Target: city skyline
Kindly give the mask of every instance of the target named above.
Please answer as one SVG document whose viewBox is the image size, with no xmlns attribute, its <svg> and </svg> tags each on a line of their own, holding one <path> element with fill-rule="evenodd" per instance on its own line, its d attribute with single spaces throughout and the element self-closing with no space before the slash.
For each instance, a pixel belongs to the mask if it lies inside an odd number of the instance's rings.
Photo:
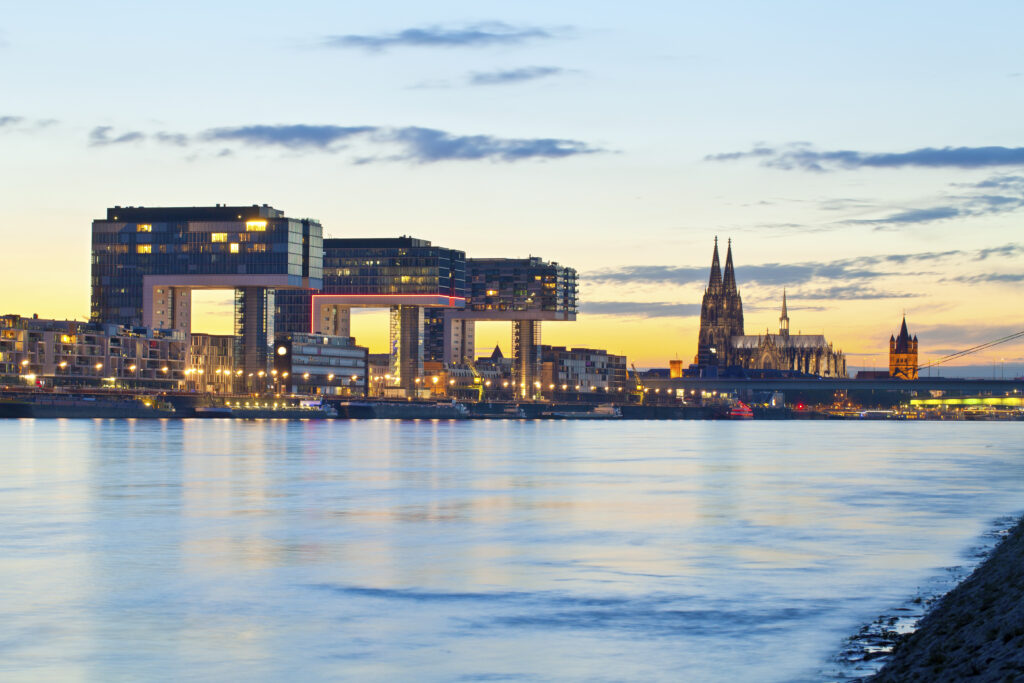
<svg viewBox="0 0 1024 683">
<path fill-rule="evenodd" d="M 69 5 L 51 15 L 31 6 L 12 9 L 0 23 L 0 47 L 6 103 L 0 114 L 0 179 L 8 190 L 8 243 L 14 255 L 3 277 L 5 312 L 81 319 L 88 315 L 89 223 L 112 204 L 158 206 L 264 203 L 322 221 L 325 237 L 418 237 L 480 257 L 537 255 L 579 269 L 581 310 L 577 322 L 545 327 L 545 344 L 608 348 L 646 366 L 693 358 L 711 239 L 732 237 L 749 330 L 775 329 L 784 286 L 795 331 L 827 332 L 855 366 L 883 365 L 889 338 L 904 311 L 921 342 L 922 361 L 1021 329 L 1003 310 L 1018 303 L 1024 251 L 1014 228 L 1024 201 L 1024 155 L 1014 121 L 1021 104 L 1020 69 L 1010 32 L 1023 10 L 1007 2 L 968 12 L 932 4 L 803 10 L 801 4 L 657 7 L 658 16 L 579 4 L 482 8 L 464 3 L 353 10 L 305 2 L 289 10 L 257 4 L 244 16 L 205 6 L 169 15 L 157 7 L 105 12 Z M 1007 344 L 975 361 L 1021 363 L 1024 348 Z M 508 341 L 481 325 L 478 348 Z M 380 348 L 375 332 L 359 340 Z"/>
</svg>

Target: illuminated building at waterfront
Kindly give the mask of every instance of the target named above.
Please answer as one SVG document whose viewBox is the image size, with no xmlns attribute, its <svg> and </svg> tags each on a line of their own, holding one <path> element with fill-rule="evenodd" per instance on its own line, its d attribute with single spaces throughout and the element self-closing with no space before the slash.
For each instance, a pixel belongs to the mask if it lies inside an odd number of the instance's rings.
<svg viewBox="0 0 1024 683">
<path fill-rule="evenodd" d="M 899 379 L 910 380 L 918 379 L 918 340 L 916 335 L 911 337 L 908 331 L 905 315 L 902 322 L 900 331 L 898 336 L 891 335 L 889 345 L 889 376 Z"/>
<path fill-rule="evenodd" d="M 731 245 L 731 240 L 728 246 L 724 275 L 721 271 L 716 237 L 713 254 L 709 282 L 703 297 L 698 342 L 697 365 L 720 368 L 739 367 L 748 369 L 789 371 L 828 377 L 846 377 L 846 362 L 844 354 L 827 341 L 824 335 L 791 334 L 786 295 L 783 291 L 779 329 L 777 333 L 745 334 L 741 297 L 736 282 Z"/>
</svg>

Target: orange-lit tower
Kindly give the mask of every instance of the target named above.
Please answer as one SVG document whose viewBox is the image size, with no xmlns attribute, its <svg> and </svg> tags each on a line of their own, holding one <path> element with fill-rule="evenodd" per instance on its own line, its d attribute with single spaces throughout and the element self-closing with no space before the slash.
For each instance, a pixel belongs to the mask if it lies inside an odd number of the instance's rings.
<svg viewBox="0 0 1024 683">
<path fill-rule="evenodd" d="M 890 336 L 889 369 L 890 377 L 907 380 L 918 380 L 918 340 L 916 336 L 911 337 L 908 331 L 905 316 L 904 316 L 900 332 L 898 337 Z"/>
</svg>

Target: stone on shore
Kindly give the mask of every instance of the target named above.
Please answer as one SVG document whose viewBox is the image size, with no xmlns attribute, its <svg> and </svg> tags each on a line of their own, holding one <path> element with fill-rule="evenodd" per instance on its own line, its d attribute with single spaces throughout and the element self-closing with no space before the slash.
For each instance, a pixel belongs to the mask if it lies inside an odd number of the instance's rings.
<svg viewBox="0 0 1024 683">
<path fill-rule="evenodd" d="M 906 681 L 1024 681 L 1024 522 L 1019 522 L 1004 540 L 997 546 L 989 558 L 958 586 L 948 593 L 921 622 L 918 629 L 898 644 L 890 660 L 880 672 L 870 680 L 877 682 Z"/>
</svg>

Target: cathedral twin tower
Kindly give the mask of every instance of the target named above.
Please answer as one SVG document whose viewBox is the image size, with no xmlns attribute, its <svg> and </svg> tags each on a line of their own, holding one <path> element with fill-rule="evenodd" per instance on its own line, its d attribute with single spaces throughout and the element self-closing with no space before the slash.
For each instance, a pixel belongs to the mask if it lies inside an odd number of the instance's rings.
<svg viewBox="0 0 1024 683">
<path fill-rule="evenodd" d="M 735 364 L 732 351 L 732 338 L 744 334 L 742 302 L 736 283 L 730 239 L 728 243 L 724 276 L 720 267 L 718 244 L 716 236 L 709 282 L 702 301 L 700 328 L 698 346 L 697 364 L 704 366 L 726 366 Z"/>
</svg>

